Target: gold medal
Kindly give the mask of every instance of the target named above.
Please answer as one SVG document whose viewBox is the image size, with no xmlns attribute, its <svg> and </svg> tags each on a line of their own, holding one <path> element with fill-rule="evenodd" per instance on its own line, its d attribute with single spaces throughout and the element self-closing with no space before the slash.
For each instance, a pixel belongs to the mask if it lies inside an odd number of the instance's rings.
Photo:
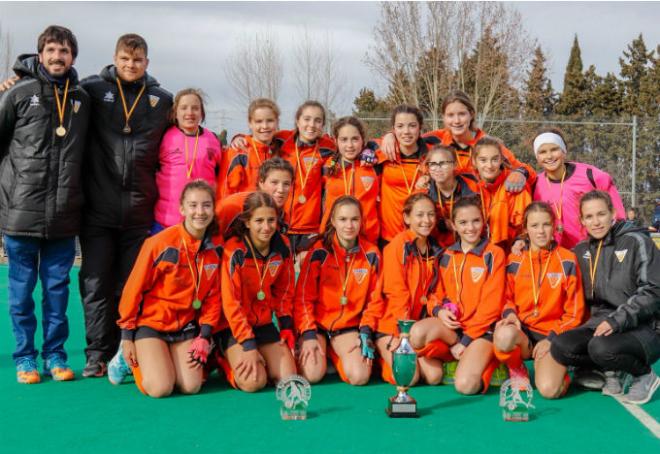
<svg viewBox="0 0 660 454">
<path fill-rule="evenodd" d="M 420 298 L 420 302 L 424 304 L 426 304 L 428 302 L 428 298 L 425 296 L 423 296 Z"/>
<path fill-rule="evenodd" d="M 564 230 L 563 224 L 559 223 L 557 226 L 557 231 L 558 233 L 562 233 Z"/>
<path fill-rule="evenodd" d="M 532 313 L 533 317 L 538 317 L 539 315 L 539 313 L 537 309 L 534 309 L 533 314 Z"/>
<path fill-rule="evenodd" d="M 266 297 L 265 292 L 263 290 L 259 290 L 256 296 L 259 301 L 263 301 Z"/>
<path fill-rule="evenodd" d="M 298 198 L 299 203 L 303 204 L 306 203 L 307 200 L 305 196 L 304 195 L 300 195 Z"/>
<path fill-rule="evenodd" d="M 56 102 L 57 111 L 58 115 L 59 125 L 55 130 L 56 135 L 59 137 L 64 137 L 66 134 L 66 128 L 63 127 L 66 105 L 67 98 L 68 94 L 69 83 L 69 79 L 67 79 L 64 89 L 63 99 L 60 100 L 59 94 L 56 86 L 54 86 L 54 95 Z"/>
<path fill-rule="evenodd" d="M 130 134 L 132 130 L 129 125 L 129 121 L 136 107 L 146 88 L 146 84 L 143 84 L 130 109 L 128 109 L 122 86 L 119 77 L 117 77 L 116 81 L 121 100 L 125 118 L 125 125 L 122 131 L 125 134 Z"/>
<path fill-rule="evenodd" d="M 64 137 L 66 134 L 66 128 L 62 127 L 64 126 L 58 126 L 55 131 L 56 135 L 60 137 Z"/>
<path fill-rule="evenodd" d="M 130 134 L 132 130 L 130 126 L 127 123 L 122 130 L 122 132 L 125 134 Z"/>
<path fill-rule="evenodd" d="M 192 306 L 195 310 L 199 310 L 201 308 L 202 304 L 202 303 L 199 299 L 195 299 L 192 304 Z"/>
<path fill-rule="evenodd" d="M 340 304 L 343 306 L 347 305 L 348 301 L 348 299 L 344 294 L 340 299 Z"/>
</svg>

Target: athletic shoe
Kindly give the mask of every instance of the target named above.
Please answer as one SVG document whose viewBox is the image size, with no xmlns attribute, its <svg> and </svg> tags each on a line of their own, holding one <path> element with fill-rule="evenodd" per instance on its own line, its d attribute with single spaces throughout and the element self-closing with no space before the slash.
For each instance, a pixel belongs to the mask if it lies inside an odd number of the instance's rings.
<svg viewBox="0 0 660 454">
<path fill-rule="evenodd" d="M 447 362 L 443 362 L 443 370 L 442 385 L 453 385 L 455 382 L 455 375 L 457 367 L 458 361 L 449 361 Z"/>
<path fill-rule="evenodd" d="M 605 384 L 605 377 L 602 371 L 597 370 L 593 370 L 582 368 L 576 368 L 574 371 L 573 380 L 576 384 L 584 388 L 591 390 L 601 390 Z"/>
<path fill-rule="evenodd" d="M 130 368 L 124 359 L 123 350 L 120 346 L 117 352 L 108 364 L 107 369 L 107 373 L 109 381 L 114 385 L 118 385 L 122 383 L 126 376 L 130 373 L 131 369 Z"/>
<path fill-rule="evenodd" d="M 36 362 L 33 358 L 27 357 L 17 359 L 16 364 L 16 368 L 17 382 L 24 384 L 35 384 L 40 382 L 40 374 L 39 374 Z"/>
<path fill-rule="evenodd" d="M 644 375 L 632 378 L 632 382 L 627 394 L 625 394 L 624 398 L 628 403 L 635 404 L 643 404 L 649 402 L 660 385 L 660 376 L 659 378 L 652 369 L 650 372 Z"/>
<path fill-rule="evenodd" d="M 74 373 L 61 355 L 51 355 L 45 360 L 44 367 L 44 374 L 49 375 L 56 381 L 69 381 L 74 379 Z"/>
<path fill-rule="evenodd" d="M 501 386 L 509 377 L 507 370 L 507 368 L 504 363 L 501 363 L 494 371 L 491 377 L 490 384 L 492 386 Z M 527 371 L 524 364 L 521 367 L 525 369 L 525 375 L 528 377 Z M 513 375 L 510 377 L 513 379 Z"/>
<path fill-rule="evenodd" d="M 107 367 L 105 362 L 103 361 L 92 359 L 88 359 L 85 367 L 82 373 L 83 377 L 89 378 L 90 377 L 94 377 L 99 378 L 105 376 L 107 371 Z"/>
<path fill-rule="evenodd" d="M 623 389 L 622 385 L 621 374 L 617 371 L 604 371 L 605 380 L 604 385 L 602 389 L 602 394 L 608 396 L 617 396 L 623 394 Z"/>
</svg>

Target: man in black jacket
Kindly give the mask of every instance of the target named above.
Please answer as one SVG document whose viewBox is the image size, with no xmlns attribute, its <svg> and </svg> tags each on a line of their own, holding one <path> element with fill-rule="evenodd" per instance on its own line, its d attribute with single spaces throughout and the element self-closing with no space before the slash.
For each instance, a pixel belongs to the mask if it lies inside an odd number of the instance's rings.
<svg viewBox="0 0 660 454">
<path fill-rule="evenodd" d="M 4 234 L 4 243 L 9 261 L 9 304 L 13 330 L 17 346 L 13 355 L 17 368 L 17 380 L 22 383 L 38 383 L 40 378 L 36 363 L 37 351 L 34 345 L 34 336 L 37 324 L 32 295 L 38 275 L 41 279 L 43 298 L 42 305 L 44 340 L 42 351 L 45 373 L 57 380 L 71 380 L 75 376 L 68 365 L 64 345 L 69 333 L 66 311 L 69 293 L 69 273 L 73 264 L 75 251 L 75 236 L 79 233 L 83 200 L 82 194 L 81 173 L 91 103 L 87 93 L 78 84 L 77 74 L 73 66 L 78 51 L 76 38 L 66 27 L 50 26 L 38 38 L 38 55 L 20 55 L 13 69 L 22 80 L 0 96 L 0 227 Z"/>
<path fill-rule="evenodd" d="M 159 158 L 159 143 L 168 124 L 168 114 L 172 105 L 172 95 L 160 87 L 157 81 L 146 73 L 148 62 L 146 41 L 138 35 L 131 34 L 120 37 L 117 43 L 113 64 L 104 68 L 99 75 L 84 79 L 81 84 L 92 97 L 92 115 L 89 138 L 89 157 L 86 161 L 84 181 L 86 200 L 81 238 L 83 260 L 80 273 L 80 289 L 84 304 L 87 346 L 86 351 L 87 363 L 82 375 L 88 377 L 105 375 L 107 363 L 117 350 L 119 343 L 119 331 L 117 326 L 119 297 L 139 251 L 153 223 L 154 207 L 158 195 L 155 179 Z"/>
</svg>

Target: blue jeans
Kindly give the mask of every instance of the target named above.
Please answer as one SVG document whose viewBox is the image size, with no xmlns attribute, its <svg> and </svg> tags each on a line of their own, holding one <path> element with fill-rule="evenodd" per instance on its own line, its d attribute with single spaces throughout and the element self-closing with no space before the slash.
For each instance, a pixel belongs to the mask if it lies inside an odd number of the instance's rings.
<svg viewBox="0 0 660 454">
<path fill-rule="evenodd" d="M 64 345 L 70 332 L 66 315 L 69 293 L 69 273 L 73 264 L 75 253 L 75 237 L 51 240 L 21 236 L 4 235 L 4 246 L 8 257 L 9 269 L 9 307 L 13 331 L 16 342 L 16 350 L 13 355 L 14 361 L 25 357 L 36 358 L 38 353 L 34 345 L 34 339 L 37 323 L 34 311 L 35 303 L 32 295 L 37 281 L 37 276 L 41 279 L 43 297 L 42 304 L 42 324 L 44 341 L 41 355 L 45 359 L 54 354 L 62 355 L 66 361 Z"/>
</svg>

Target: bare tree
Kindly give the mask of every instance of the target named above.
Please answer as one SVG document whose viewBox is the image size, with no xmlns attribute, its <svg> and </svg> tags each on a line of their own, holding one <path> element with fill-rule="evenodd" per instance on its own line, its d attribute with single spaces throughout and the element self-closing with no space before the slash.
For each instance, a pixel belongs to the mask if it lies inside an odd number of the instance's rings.
<svg viewBox="0 0 660 454">
<path fill-rule="evenodd" d="M 8 32 L 4 31 L 2 24 L 0 22 L 0 81 L 6 80 L 10 75 L 10 71 L 12 66 L 13 52 L 13 48 L 12 43 L 11 36 Z"/>
<path fill-rule="evenodd" d="M 277 100 L 281 88 L 283 77 L 283 70 L 282 57 L 275 39 L 270 33 L 257 33 L 252 37 L 245 36 L 238 40 L 234 51 L 225 61 L 225 73 L 229 82 L 234 89 L 235 95 L 240 105 L 244 106 L 252 100 L 259 97 L 264 97 Z"/>
<path fill-rule="evenodd" d="M 335 109 L 346 93 L 346 86 L 347 78 L 340 65 L 331 35 L 327 33 L 324 37 L 312 36 L 306 26 L 300 33 L 293 51 L 293 59 L 294 77 L 298 94 L 303 99 L 314 99 L 319 101 L 331 112 Z"/>
<path fill-rule="evenodd" d="M 412 103 L 420 106 L 428 113 L 432 128 L 438 127 L 441 117 L 440 109 L 442 97 L 451 89 L 461 88 L 471 96 L 482 120 L 499 111 L 512 96 L 510 88 L 519 86 L 522 81 L 524 67 L 532 52 L 534 43 L 524 31 L 520 13 L 504 3 L 477 2 L 382 2 L 381 7 L 381 18 L 374 31 L 376 45 L 370 48 L 365 61 L 372 70 L 385 79 L 389 86 L 390 103 Z"/>
</svg>

